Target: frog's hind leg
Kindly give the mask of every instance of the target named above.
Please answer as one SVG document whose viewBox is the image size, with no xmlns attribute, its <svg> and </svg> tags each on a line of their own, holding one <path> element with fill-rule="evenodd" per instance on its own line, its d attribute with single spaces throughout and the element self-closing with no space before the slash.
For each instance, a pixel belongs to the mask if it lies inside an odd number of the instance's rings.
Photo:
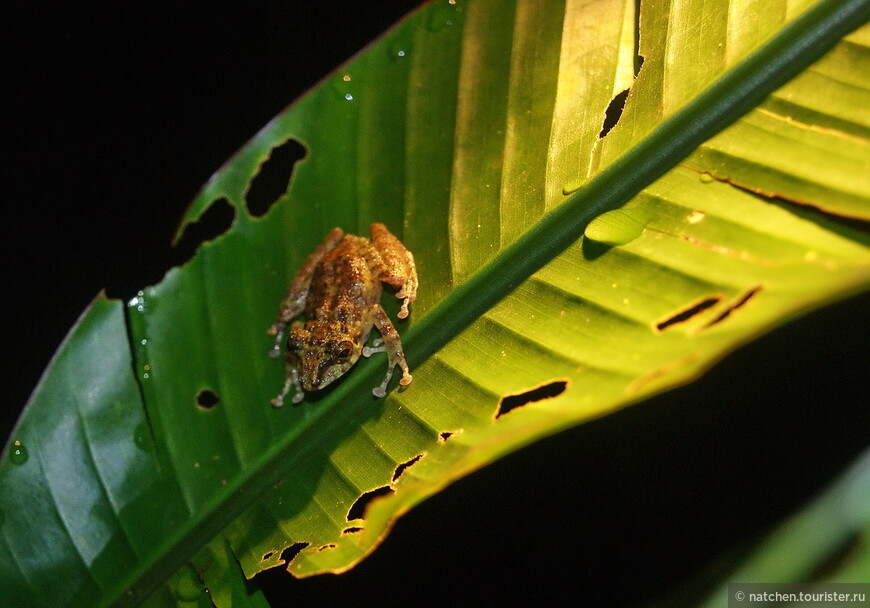
<svg viewBox="0 0 870 608">
<path fill-rule="evenodd" d="M 374 353 L 387 351 L 388 359 L 388 369 L 385 378 L 381 384 L 372 391 L 375 396 L 381 398 L 385 396 L 387 387 L 392 376 L 394 368 L 398 364 L 402 372 L 402 377 L 399 382 L 403 387 L 411 383 L 412 377 L 405 359 L 400 338 L 388 316 L 380 305 L 375 305 L 373 312 L 373 318 L 375 326 L 381 334 L 383 346 L 378 345 L 378 340 L 374 341 L 375 348 L 365 347 L 362 354 L 367 357 Z"/>
<path fill-rule="evenodd" d="M 401 309 L 397 316 L 402 319 L 406 318 L 409 314 L 408 307 L 416 298 L 418 283 L 416 268 L 413 256 L 406 248 L 399 239 L 390 232 L 383 223 L 373 223 L 370 228 L 372 242 L 380 257 L 379 280 L 397 289 L 396 297 L 403 300 Z"/>
<path fill-rule="evenodd" d="M 276 336 L 274 345 L 269 355 L 274 358 L 279 356 L 281 351 L 281 344 L 286 326 L 290 321 L 301 314 L 304 310 L 309 288 L 315 268 L 325 254 L 332 250 L 342 239 L 344 235 L 342 230 L 336 226 L 308 258 L 291 283 L 280 306 L 276 319 L 266 334 Z"/>
</svg>

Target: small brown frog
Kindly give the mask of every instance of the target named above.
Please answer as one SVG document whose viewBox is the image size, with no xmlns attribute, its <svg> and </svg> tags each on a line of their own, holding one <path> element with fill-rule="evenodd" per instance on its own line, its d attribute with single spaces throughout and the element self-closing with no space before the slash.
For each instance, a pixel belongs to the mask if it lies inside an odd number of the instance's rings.
<svg viewBox="0 0 870 608">
<path fill-rule="evenodd" d="M 397 289 L 396 297 L 403 300 L 398 318 L 407 318 L 409 304 L 415 300 L 418 283 L 413 256 L 395 236 L 381 223 L 373 223 L 370 228 L 371 239 L 343 233 L 340 228 L 335 228 L 309 257 L 290 285 L 280 307 L 276 320 L 267 333 L 276 337 L 270 356 L 279 357 L 285 326 L 296 317 L 304 313 L 306 321 L 295 321 L 287 338 L 285 356 L 286 378 L 282 391 L 271 403 L 280 408 L 291 386 L 296 390 L 291 402 L 298 403 L 304 398 L 303 388 L 308 391 L 321 389 L 346 373 L 356 362 L 361 354 L 366 357 L 377 352 L 387 352 L 388 368 L 385 380 L 372 391 L 376 397 L 384 397 L 395 366 L 399 365 L 402 372 L 401 385 L 406 386 L 412 381 L 398 333 L 380 304 L 383 282 Z M 374 341 L 372 347 L 365 346 L 373 325 L 383 337 Z"/>
</svg>

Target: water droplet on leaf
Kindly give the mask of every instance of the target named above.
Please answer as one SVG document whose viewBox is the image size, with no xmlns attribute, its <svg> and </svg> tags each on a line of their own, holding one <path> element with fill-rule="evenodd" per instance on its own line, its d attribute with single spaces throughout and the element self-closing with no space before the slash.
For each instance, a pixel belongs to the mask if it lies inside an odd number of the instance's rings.
<svg viewBox="0 0 870 608">
<path fill-rule="evenodd" d="M 145 451 L 150 451 L 152 445 L 147 424 L 143 420 L 135 427 L 133 435 L 135 445 L 139 448 Z"/>
<path fill-rule="evenodd" d="M 21 442 L 16 440 L 13 443 L 10 449 L 10 459 L 12 463 L 21 465 L 28 460 L 28 452 L 25 446 Z"/>
<path fill-rule="evenodd" d="M 582 186 L 587 180 L 583 177 L 578 177 L 569 181 L 562 185 L 562 192 L 564 195 L 568 195 L 579 190 Z"/>
<path fill-rule="evenodd" d="M 407 45 L 406 41 L 397 40 L 390 45 L 388 53 L 390 58 L 396 61 L 406 58 L 408 54 Z"/>
<path fill-rule="evenodd" d="M 711 183 L 715 181 L 715 178 L 709 173 L 704 172 L 706 173 L 701 173 L 699 178 L 702 183 Z"/>
<path fill-rule="evenodd" d="M 635 209 L 628 210 L 622 209 L 617 209 L 600 215 L 591 221 L 584 231 L 585 236 L 591 240 L 609 245 L 620 245 L 625 244 L 640 236 L 646 226 L 652 218 L 652 212 Z"/>
<path fill-rule="evenodd" d="M 461 11 L 461 8 L 455 6 L 455 2 L 436 2 L 432 9 L 432 13 L 428 22 L 427 27 L 431 32 L 437 32 L 453 25 L 458 16 L 457 13 Z"/>
</svg>

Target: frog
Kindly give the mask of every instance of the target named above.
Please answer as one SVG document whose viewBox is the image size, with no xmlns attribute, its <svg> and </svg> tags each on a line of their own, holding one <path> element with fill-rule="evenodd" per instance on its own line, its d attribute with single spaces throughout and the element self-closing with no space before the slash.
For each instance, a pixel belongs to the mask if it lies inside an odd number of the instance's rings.
<svg viewBox="0 0 870 608">
<path fill-rule="evenodd" d="M 394 295 L 402 302 L 397 317 L 405 320 L 409 315 L 409 305 L 416 300 L 418 281 L 413 254 L 381 223 L 371 223 L 369 238 L 344 233 L 341 228 L 334 228 L 307 259 L 288 287 L 275 320 L 266 333 L 276 338 L 269 356 L 280 357 L 286 328 L 291 323 L 284 350 L 285 382 L 279 395 L 271 400 L 274 407 L 282 407 L 286 396 L 293 387 L 292 403 L 298 404 L 305 398 L 305 392 L 323 389 L 349 371 L 362 356 L 367 358 L 376 353 L 386 352 L 388 364 L 384 381 L 371 391 L 376 398 L 383 398 L 396 366 L 401 369 L 400 386 L 407 387 L 412 379 L 398 332 L 380 303 L 384 284 L 396 290 Z M 381 337 L 366 345 L 373 327 L 377 329 Z M 302 315 L 305 319 L 293 321 Z"/>
</svg>

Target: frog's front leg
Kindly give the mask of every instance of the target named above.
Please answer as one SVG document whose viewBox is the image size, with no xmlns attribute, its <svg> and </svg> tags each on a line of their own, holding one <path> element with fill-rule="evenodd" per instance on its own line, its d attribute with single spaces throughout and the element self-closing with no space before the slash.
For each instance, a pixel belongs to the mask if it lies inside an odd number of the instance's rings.
<svg viewBox="0 0 870 608">
<path fill-rule="evenodd" d="M 408 305 L 415 300 L 418 284 L 416 269 L 413 256 L 396 236 L 391 233 L 383 223 L 373 223 L 370 228 L 372 243 L 379 255 L 381 261 L 378 279 L 397 289 L 396 297 L 403 300 L 401 309 L 397 316 L 402 319 L 406 318 L 409 314 Z"/>
<path fill-rule="evenodd" d="M 269 355 L 274 358 L 279 356 L 281 351 L 281 343 L 286 325 L 293 319 L 301 314 L 305 308 L 305 304 L 313 274 L 316 267 L 325 254 L 332 250 L 342 239 L 344 235 L 342 230 L 336 226 L 308 258 L 291 283 L 281 304 L 275 321 L 266 334 L 276 336 L 274 345 Z"/>
<path fill-rule="evenodd" d="M 388 369 L 384 381 L 372 391 L 375 396 L 381 398 L 385 396 L 387 387 L 392 376 L 394 368 L 398 364 L 402 371 L 402 377 L 399 382 L 403 387 L 411 383 L 412 377 L 405 359 L 400 338 L 395 328 L 386 313 L 380 305 L 376 304 L 372 310 L 374 324 L 382 336 L 384 345 L 373 348 L 367 346 L 363 350 L 363 355 L 367 357 L 374 353 L 386 351 L 388 356 Z"/>
<path fill-rule="evenodd" d="M 295 391 L 291 400 L 293 404 L 298 404 L 303 400 L 304 394 L 299 379 L 298 362 L 294 354 L 288 351 L 285 360 L 285 382 L 279 395 L 271 400 L 272 405 L 277 408 L 282 407 L 284 403 L 284 398 L 289 391 L 292 385 Z"/>
</svg>

